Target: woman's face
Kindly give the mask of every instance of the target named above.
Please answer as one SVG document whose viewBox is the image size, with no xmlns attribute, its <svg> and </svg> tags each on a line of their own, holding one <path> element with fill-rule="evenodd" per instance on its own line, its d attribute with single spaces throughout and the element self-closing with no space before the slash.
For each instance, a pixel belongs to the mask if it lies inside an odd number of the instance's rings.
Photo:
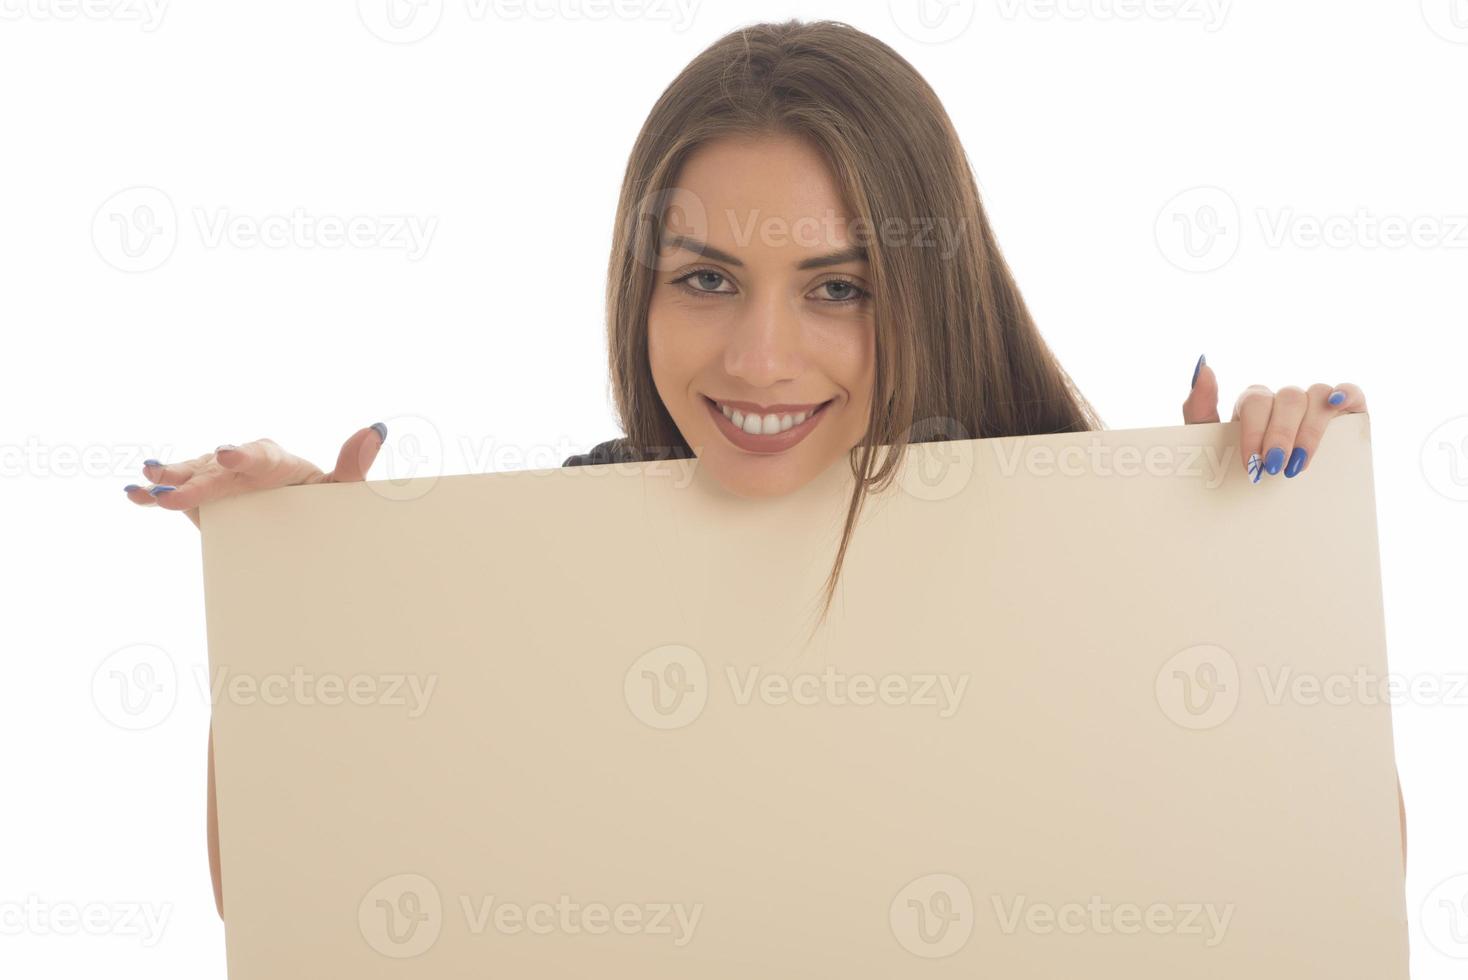
<svg viewBox="0 0 1468 980">
<path fill-rule="evenodd" d="M 875 333 L 868 267 L 861 250 L 847 235 L 849 222 L 838 187 L 816 148 L 790 136 L 771 136 L 745 140 L 725 139 L 704 144 L 691 155 L 680 172 L 655 277 L 648 318 L 650 364 L 655 386 L 675 424 L 704 467 L 725 487 L 741 497 L 769 496 L 791 492 L 821 473 L 861 440 L 867 425 L 874 377 Z"/>
</svg>

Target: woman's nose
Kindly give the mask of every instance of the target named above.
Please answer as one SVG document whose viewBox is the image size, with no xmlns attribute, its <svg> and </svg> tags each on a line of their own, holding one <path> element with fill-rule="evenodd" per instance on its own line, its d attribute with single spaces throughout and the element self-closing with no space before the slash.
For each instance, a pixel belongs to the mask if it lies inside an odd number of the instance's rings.
<svg viewBox="0 0 1468 980">
<path fill-rule="evenodd" d="M 736 321 L 725 352 L 725 369 L 728 374 L 758 388 L 769 387 L 780 382 L 793 380 L 799 376 L 802 368 L 801 341 L 801 328 L 798 316 L 788 305 L 778 301 L 768 301 L 761 304 L 749 304 Z"/>
</svg>

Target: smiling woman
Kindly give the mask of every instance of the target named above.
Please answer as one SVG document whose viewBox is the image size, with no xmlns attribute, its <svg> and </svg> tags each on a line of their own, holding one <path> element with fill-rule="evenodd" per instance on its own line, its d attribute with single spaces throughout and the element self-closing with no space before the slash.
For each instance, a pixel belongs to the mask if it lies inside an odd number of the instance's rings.
<svg viewBox="0 0 1468 980">
<path fill-rule="evenodd" d="M 654 105 L 633 148 L 622 187 L 608 282 L 609 345 L 614 398 L 625 435 L 568 464 L 694 454 L 726 489 L 750 497 L 789 493 L 846 455 L 857 479 L 824 596 L 827 610 L 865 495 L 890 483 L 903 448 L 911 442 L 1086 430 L 1100 424 L 1039 335 L 992 233 L 962 146 L 937 96 L 913 67 L 886 44 L 845 24 L 792 22 L 748 27 L 720 39 L 691 62 Z"/>
<path fill-rule="evenodd" d="M 728 491 L 747 498 L 788 494 L 846 458 L 856 479 L 824 591 L 823 614 L 829 612 L 851 536 L 867 494 L 887 487 L 910 443 L 1085 431 L 1101 423 L 1042 339 L 994 238 L 965 152 L 937 95 L 910 64 L 879 40 L 842 23 L 790 21 L 735 30 L 698 55 L 662 93 L 636 139 L 622 183 L 606 285 L 612 394 L 624 435 L 565 461 L 568 466 L 693 456 Z M 329 473 L 264 438 L 177 463 L 148 460 L 143 471 L 153 485 L 123 487 L 133 504 L 183 512 L 197 524 L 200 504 L 240 493 L 300 484 L 363 481 L 388 433 L 381 422 L 352 434 Z M 1248 390 L 1236 402 L 1240 455 L 1254 481 L 1305 473 L 1331 418 L 1365 410 L 1365 396 L 1352 384 Z M 1218 385 L 1211 366 L 1190 360 L 1191 386 L 1182 412 L 1187 423 L 1218 422 Z M 222 905 L 210 744 L 210 852 L 216 899 Z"/>
</svg>

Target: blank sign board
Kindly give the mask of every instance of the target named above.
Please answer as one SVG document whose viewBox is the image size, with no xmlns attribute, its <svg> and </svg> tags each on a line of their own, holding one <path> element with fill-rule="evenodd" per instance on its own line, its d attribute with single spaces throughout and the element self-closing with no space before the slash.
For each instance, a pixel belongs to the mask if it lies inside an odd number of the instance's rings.
<svg viewBox="0 0 1468 980">
<path fill-rule="evenodd" d="M 1367 419 L 1335 420 L 1313 465 L 1297 478 L 1245 476 L 1232 424 L 923 444 L 907 448 L 897 481 L 871 499 L 855 532 L 828 618 L 819 610 L 853 479 L 844 461 L 792 495 L 758 500 L 733 497 L 693 460 L 291 487 L 203 505 L 202 528 L 228 960 L 231 980 L 328 976 L 363 978 L 908 978 L 1406 978 L 1406 921 Z"/>
</svg>

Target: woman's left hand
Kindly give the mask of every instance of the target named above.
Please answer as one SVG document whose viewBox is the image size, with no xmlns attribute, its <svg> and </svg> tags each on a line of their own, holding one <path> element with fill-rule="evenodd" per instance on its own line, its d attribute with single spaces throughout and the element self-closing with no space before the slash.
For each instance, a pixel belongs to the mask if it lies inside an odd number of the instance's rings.
<svg viewBox="0 0 1468 980">
<path fill-rule="evenodd" d="M 1262 385 L 1249 386 L 1239 397 L 1234 406 L 1232 420 L 1241 422 L 1240 458 L 1252 482 L 1258 483 L 1264 476 L 1281 474 L 1291 479 L 1310 466 L 1329 421 L 1341 415 L 1367 411 L 1364 393 L 1355 385 L 1347 383 L 1335 385 L 1314 384 L 1307 390 L 1292 386 L 1275 392 Z M 1183 404 L 1184 421 L 1188 424 L 1219 422 L 1217 376 L 1201 357 L 1194 372 L 1191 392 Z"/>
</svg>

